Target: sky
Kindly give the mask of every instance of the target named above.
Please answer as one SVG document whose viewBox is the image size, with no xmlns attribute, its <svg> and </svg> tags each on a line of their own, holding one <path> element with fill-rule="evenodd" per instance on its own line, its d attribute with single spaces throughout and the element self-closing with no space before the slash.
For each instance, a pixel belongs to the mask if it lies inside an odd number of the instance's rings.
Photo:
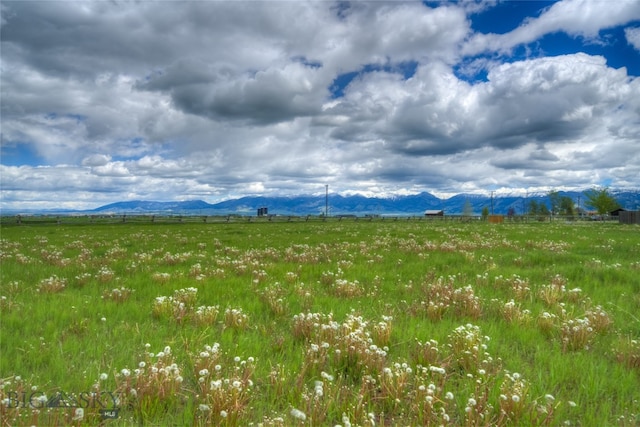
<svg viewBox="0 0 640 427">
<path fill-rule="evenodd" d="M 171 201 L 200 199 L 211 203 L 249 195 L 278 196 L 324 193 L 328 184 L 330 193 L 387 196 L 428 192 L 444 198 L 458 193 L 499 194 L 594 188 L 636 189 L 640 188 L 640 0 L 495 1 L 248 1 L 0 1 L 0 86 L 1 116 L 0 180 L 2 209 L 91 208 L 118 201 L 139 200 Z"/>
</svg>

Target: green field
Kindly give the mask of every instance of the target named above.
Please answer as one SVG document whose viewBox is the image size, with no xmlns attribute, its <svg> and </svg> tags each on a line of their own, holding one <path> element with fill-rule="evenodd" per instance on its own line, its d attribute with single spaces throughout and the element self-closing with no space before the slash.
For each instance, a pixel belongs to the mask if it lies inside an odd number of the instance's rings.
<svg viewBox="0 0 640 427">
<path fill-rule="evenodd" d="M 552 223 L 506 224 L 344 220 L 323 222 L 44 224 L 3 225 L 0 231 L 1 288 L 0 313 L 0 425 L 175 425 L 352 426 L 439 425 L 462 426 L 514 425 L 635 426 L 640 425 L 640 227 L 605 223 Z"/>
</svg>

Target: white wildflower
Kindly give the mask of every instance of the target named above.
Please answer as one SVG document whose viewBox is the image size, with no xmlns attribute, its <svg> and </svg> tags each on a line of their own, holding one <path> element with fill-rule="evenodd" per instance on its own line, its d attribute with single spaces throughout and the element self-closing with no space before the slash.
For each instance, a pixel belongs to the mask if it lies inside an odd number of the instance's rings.
<svg viewBox="0 0 640 427">
<path fill-rule="evenodd" d="M 72 419 L 72 420 L 77 421 L 82 420 L 84 417 L 84 409 L 79 407 L 75 409 L 73 418 Z"/>
<path fill-rule="evenodd" d="M 293 417 L 298 419 L 304 421 L 306 420 L 306 416 L 305 413 L 295 408 L 293 408 L 290 413 Z"/>
</svg>

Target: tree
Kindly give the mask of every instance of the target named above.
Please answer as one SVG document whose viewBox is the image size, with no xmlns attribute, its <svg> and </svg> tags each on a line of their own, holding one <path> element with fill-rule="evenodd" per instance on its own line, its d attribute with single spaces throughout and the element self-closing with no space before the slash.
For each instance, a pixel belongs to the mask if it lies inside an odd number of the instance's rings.
<svg viewBox="0 0 640 427">
<path fill-rule="evenodd" d="M 566 196 L 562 196 L 560 199 L 559 207 L 561 215 L 572 216 L 575 214 L 574 207 L 574 203 L 572 199 L 570 197 Z"/>
<path fill-rule="evenodd" d="M 489 215 L 489 209 L 486 205 L 485 207 L 483 207 L 481 214 L 483 222 L 484 221 L 486 221 Z"/>
<path fill-rule="evenodd" d="M 587 191 L 584 193 L 587 199 L 585 202 L 585 206 L 590 207 L 594 209 L 601 215 L 606 214 L 620 207 L 618 202 L 610 193 L 607 187 L 598 189 L 596 188 Z"/>
<path fill-rule="evenodd" d="M 539 206 L 537 201 L 535 200 L 531 200 L 529 204 L 529 215 L 534 216 L 538 214 L 539 212 Z"/>
<path fill-rule="evenodd" d="M 547 204 L 541 203 L 539 207 L 539 214 L 543 216 L 547 216 L 550 215 L 550 211 L 546 205 Z"/>
<path fill-rule="evenodd" d="M 551 208 L 551 212 L 554 216 L 560 213 L 560 207 L 561 197 L 558 191 L 553 190 L 548 193 L 548 195 L 550 202 Z"/>
</svg>

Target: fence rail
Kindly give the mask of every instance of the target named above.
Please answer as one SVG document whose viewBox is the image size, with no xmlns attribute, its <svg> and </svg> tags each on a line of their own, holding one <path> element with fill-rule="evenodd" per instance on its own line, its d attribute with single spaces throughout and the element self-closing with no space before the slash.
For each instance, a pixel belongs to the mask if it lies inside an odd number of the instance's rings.
<svg viewBox="0 0 640 427">
<path fill-rule="evenodd" d="M 235 223 L 272 223 L 295 222 L 396 222 L 400 221 L 421 222 L 477 222 L 522 223 L 592 221 L 618 221 L 617 217 L 605 216 L 596 218 L 583 216 L 539 216 L 521 215 L 503 216 L 501 222 L 489 217 L 460 215 L 425 216 L 419 215 L 408 216 L 398 215 L 367 215 L 363 216 L 349 215 L 338 215 L 325 217 L 321 215 L 270 215 L 266 216 L 236 215 L 163 215 L 124 214 L 120 215 L 4 215 L 0 217 L 1 226 L 18 225 L 63 225 L 118 224 L 176 224 L 191 223 L 212 224 Z"/>
</svg>

